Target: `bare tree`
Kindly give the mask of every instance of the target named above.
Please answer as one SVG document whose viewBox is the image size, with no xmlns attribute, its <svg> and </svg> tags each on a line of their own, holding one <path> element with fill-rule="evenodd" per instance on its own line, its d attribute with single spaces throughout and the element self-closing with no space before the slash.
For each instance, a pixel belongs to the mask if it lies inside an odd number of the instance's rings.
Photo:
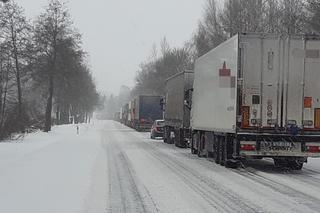
<svg viewBox="0 0 320 213">
<path fill-rule="evenodd" d="M 309 13 L 308 22 L 309 27 L 311 32 L 315 32 L 319 34 L 320 32 L 320 0 L 308 0 L 307 8 Z"/>
<path fill-rule="evenodd" d="M 74 33 L 72 29 L 72 23 L 70 18 L 69 13 L 65 5 L 57 0 L 51 0 L 45 12 L 39 16 L 36 23 L 35 32 L 35 40 L 38 53 L 46 65 L 42 71 L 42 74 L 48 83 L 48 95 L 46 108 L 45 115 L 45 124 L 44 131 L 48 132 L 51 130 L 52 120 L 52 111 L 54 91 L 55 87 L 54 83 L 59 71 L 57 68 L 57 64 L 58 46 L 60 41 L 66 38 L 74 36 Z"/>
<path fill-rule="evenodd" d="M 306 14 L 305 3 L 307 3 L 303 0 L 283 0 L 281 4 L 281 9 L 282 13 L 281 22 L 282 31 L 283 33 L 292 34 L 303 33 L 306 31 L 307 27 L 306 22 L 307 24 Z"/>
<path fill-rule="evenodd" d="M 176 73 L 184 71 L 192 68 L 192 58 L 188 48 L 187 47 L 177 48 L 172 48 L 166 43 L 162 42 L 162 51 L 161 56 L 158 56 L 155 60 L 149 61 L 142 63 L 136 77 L 136 85 L 132 91 L 132 95 L 145 94 L 163 95 L 165 91 L 165 80 Z"/>
<path fill-rule="evenodd" d="M 69 123 L 69 119 L 70 115 L 77 115 L 78 122 L 88 121 L 99 101 L 99 98 L 91 72 L 87 63 L 85 52 L 81 49 L 81 36 L 73 28 L 72 23 L 66 6 L 58 0 L 50 0 L 47 8 L 37 19 L 34 27 L 30 25 L 24 16 L 24 10 L 13 1 L 0 7 L 0 139 L 9 137 L 11 133 L 20 132 L 25 130 L 26 127 L 29 132 L 30 127 L 42 128 L 46 131 L 50 131 L 52 122 L 51 118 L 53 109 L 56 109 L 57 124 L 62 123 Z M 45 113 L 42 112 L 45 107 Z"/>
<path fill-rule="evenodd" d="M 27 58 L 30 53 L 27 48 L 30 47 L 31 41 L 31 27 L 25 17 L 23 13 L 23 9 L 17 5 L 14 1 L 10 1 L 10 2 L 4 5 L 1 10 L 1 15 L 0 24 L 2 27 L 2 36 L 4 40 L 4 50 L 9 52 L 7 53 L 10 57 L 10 62 L 14 65 L 12 66 L 17 88 L 18 109 L 17 124 L 20 131 L 24 131 L 25 115 L 23 107 L 23 94 L 22 79 L 26 76 L 25 68 L 27 65 Z"/>
<path fill-rule="evenodd" d="M 197 57 L 201 56 L 206 53 L 213 48 L 217 46 L 221 43 L 226 40 L 227 36 L 224 30 L 224 28 L 219 17 L 219 13 L 216 2 L 215 0 L 207 0 L 204 11 L 203 20 L 199 22 L 197 31 L 194 36 L 193 39 L 194 44 L 197 52 Z"/>
</svg>

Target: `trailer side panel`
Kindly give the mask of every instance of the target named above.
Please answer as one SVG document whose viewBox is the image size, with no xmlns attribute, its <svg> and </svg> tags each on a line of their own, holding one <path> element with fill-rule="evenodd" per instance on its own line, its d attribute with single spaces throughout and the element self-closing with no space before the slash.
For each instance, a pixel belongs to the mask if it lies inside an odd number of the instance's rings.
<svg viewBox="0 0 320 213">
<path fill-rule="evenodd" d="M 194 92 L 192 98 L 191 125 L 193 129 L 196 129 L 209 131 L 232 132 L 236 132 L 236 97 L 238 57 L 238 36 L 233 37 L 197 60 L 195 66 Z"/>
</svg>

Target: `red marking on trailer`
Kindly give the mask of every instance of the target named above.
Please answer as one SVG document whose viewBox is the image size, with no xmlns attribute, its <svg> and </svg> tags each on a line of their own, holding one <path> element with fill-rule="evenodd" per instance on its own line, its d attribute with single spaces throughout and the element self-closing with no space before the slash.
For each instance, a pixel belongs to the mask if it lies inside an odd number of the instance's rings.
<svg viewBox="0 0 320 213">
<path fill-rule="evenodd" d="M 226 62 L 223 63 L 223 68 L 221 69 L 219 69 L 219 76 L 221 76 L 222 78 L 222 76 L 226 77 L 229 76 L 227 77 L 231 76 L 231 70 L 226 68 Z"/>
</svg>

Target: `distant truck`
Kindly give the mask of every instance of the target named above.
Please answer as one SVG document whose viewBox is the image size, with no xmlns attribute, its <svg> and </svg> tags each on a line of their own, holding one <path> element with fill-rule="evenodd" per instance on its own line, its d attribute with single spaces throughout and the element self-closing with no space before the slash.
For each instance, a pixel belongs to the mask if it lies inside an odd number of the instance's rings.
<svg viewBox="0 0 320 213">
<path fill-rule="evenodd" d="M 120 110 L 119 112 L 114 113 L 114 117 L 113 120 L 119 122 L 120 122 L 121 114 Z"/>
<path fill-rule="evenodd" d="M 174 143 L 177 147 L 181 147 L 183 148 L 188 146 L 188 141 L 186 140 L 190 135 L 190 127 L 191 93 L 193 85 L 194 75 L 193 71 L 185 71 L 177 74 L 173 76 L 166 80 L 166 94 L 163 106 L 164 112 L 165 127 L 164 128 L 164 143 Z"/>
<path fill-rule="evenodd" d="M 235 166 L 239 159 L 248 158 L 273 158 L 275 165 L 300 170 L 309 157 L 320 157 L 320 74 L 319 70 L 320 64 L 320 41 L 318 37 L 312 36 L 282 36 L 271 34 L 241 34 L 233 37 L 198 59 L 195 64 L 195 71 L 194 90 L 192 96 L 192 116 L 191 120 L 192 136 L 192 153 L 196 153 L 200 156 L 204 155 L 213 157 L 215 162 L 227 166 Z"/>
<path fill-rule="evenodd" d="M 130 103 L 130 126 L 135 129 L 139 131 L 141 131 L 150 130 L 152 125 L 155 120 L 162 119 L 163 117 L 163 112 L 160 105 L 160 101 L 162 98 L 161 96 L 143 95 L 139 95 L 134 98 Z"/>
<path fill-rule="evenodd" d="M 124 105 L 121 109 L 121 114 L 120 118 L 121 116 L 120 122 L 125 125 L 128 125 L 129 107 L 129 104 L 128 103 Z"/>
</svg>

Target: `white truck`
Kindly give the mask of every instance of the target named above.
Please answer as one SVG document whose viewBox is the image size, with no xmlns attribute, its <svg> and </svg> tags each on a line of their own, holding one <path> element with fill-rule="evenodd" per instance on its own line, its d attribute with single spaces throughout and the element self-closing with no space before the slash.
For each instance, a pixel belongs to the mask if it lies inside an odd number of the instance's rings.
<svg viewBox="0 0 320 213">
<path fill-rule="evenodd" d="M 191 149 L 194 154 L 210 156 L 214 158 L 215 162 L 227 166 L 232 166 L 243 158 L 273 158 L 275 165 L 300 170 L 309 157 L 320 157 L 320 38 L 315 36 L 281 36 L 273 34 L 240 34 L 231 38 L 206 54 L 198 59 L 195 64 L 194 90 L 192 96 L 191 124 L 192 132 L 192 138 Z"/>
<path fill-rule="evenodd" d="M 174 143 L 178 147 L 184 148 L 188 146 L 188 142 L 189 141 L 185 140 L 190 138 L 190 112 L 191 98 L 191 94 L 193 83 L 194 75 L 193 71 L 183 71 L 172 76 L 166 80 L 166 94 L 163 109 L 164 107 L 164 118 L 165 122 L 164 133 L 164 143 Z"/>
</svg>

